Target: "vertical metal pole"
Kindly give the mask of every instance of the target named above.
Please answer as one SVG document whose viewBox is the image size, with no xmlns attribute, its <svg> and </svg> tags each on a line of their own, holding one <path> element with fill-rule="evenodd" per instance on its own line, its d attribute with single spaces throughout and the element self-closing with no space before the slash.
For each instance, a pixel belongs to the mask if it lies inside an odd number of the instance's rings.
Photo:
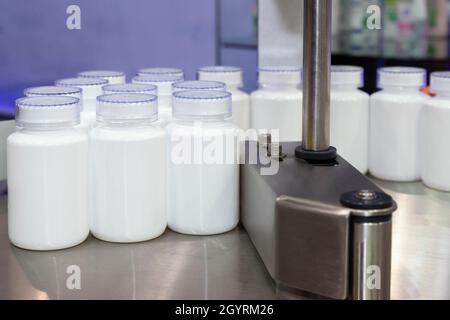
<svg viewBox="0 0 450 320">
<path fill-rule="evenodd" d="M 392 217 L 393 213 L 397 208 L 395 201 L 388 195 L 382 192 L 378 192 L 371 190 L 361 190 L 347 193 L 341 195 L 341 204 L 352 209 L 351 216 L 351 244 L 350 248 L 351 256 L 351 280 L 350 293 L 353 300 L 385 300 L 390 299 L 391 262 L 392 232 Z"/>
<path fill-rule="evenodd" d="M 353 272 L 352 279 L 352 300 L 390 300 L 391 260 L 391 245 L 392 221 L 390 218 L 384 221 L 379 221 L 371 222 L 370 218 L 363 222 L 354 222 L 352 231 L 353 239 L 353 245 L 352 254 L 353 258 L 352 267 Z"/>
<path fill-rule="evenodd" d="M 331 0 L 304 0 L 304 41 L 303 46 L 304 50 L 303 65 L 303 134 L 302 148 L 307 151 L 324 151 L 329 149 L 330 145 L 330 75 L 331 53 L 331 15 L 332 5 Z"/>
</svg>

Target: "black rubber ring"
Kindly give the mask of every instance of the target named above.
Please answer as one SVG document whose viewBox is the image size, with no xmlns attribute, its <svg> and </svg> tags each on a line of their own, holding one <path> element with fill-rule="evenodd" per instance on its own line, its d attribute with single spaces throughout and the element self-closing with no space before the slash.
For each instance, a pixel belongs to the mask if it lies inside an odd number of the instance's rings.
<svg viewBox="0 0 450 320">
<path fill-rule="evenodd" d="M 296 148 L 295 153 L 296 158 L 305 160 L 306 161 L 319 162 L 330 161 L 335 160 L 337 156 L 337 152 L 336 148 L 332 147 L 331 146 L 328 150 L 320 151 L 310 151 L 304 150 L 302 146 L 300 146 Z"/>
</svg>

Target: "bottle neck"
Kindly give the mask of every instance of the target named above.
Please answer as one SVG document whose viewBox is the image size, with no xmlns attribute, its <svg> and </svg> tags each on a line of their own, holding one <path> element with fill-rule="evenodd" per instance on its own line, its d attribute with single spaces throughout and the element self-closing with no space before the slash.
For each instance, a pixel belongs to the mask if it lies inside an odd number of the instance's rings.
<svg viewBox="0 0 450 320">
<path fill-rule="evenodd" d="M 118 120 L 116 119 L 112 120 L 108 119 L 98 120 L 98 123 L 102 126 L 104 126 L 114 128 L 119 128 L 144 127 L 148 127 L 153 125 L 157 122 L 158 118 L 156 116 L 155 118 L 149 119 L 130 119 L 122 120 L 124 119 Z"/>
<path fill-rule="evenodd" d="M 55 132 L 60 133 L 66 131 L 71 131 L 75 130 L 75 124 L 68 124 L 46 125 L 30 125 L 16 124 L 16 130 L 25 133 L 31 133 L 35 134 L 44 133 L 42 134 Z"/>
<path fill-rule="evenodd" d="M 301 90 L 302 88 L 300 83 L 259 83 L 259 88 L 265 90 Z"/>
<path fill-rule="evenodd" d="M 331 86 L 331 90 L 359 90 L 358 85 L 352 84 L 332 84 Z"/>
<path fill-rule="evenodd" d="M 228 117 L 222 115 L 220 116 L 201 117 L 199 116 L 190 116 L 174 117 L 174 121 L 181 124 L 192 125 L 196 123 L 210 124 L 222 124 L 227 122 Z"/>
<path fill-rule="evenodd" d="M 413 87 L 407 86 L 409 87 L 397 86 L 385 86 L 385 87 L 381 89 L 386 92 L 393 92 L 397 93 L 404 92 L 420 92 L 421 86 Z"/>
<path fill-rule="evenodd" d="M 227 90 L 230 91 L 237 91 L 241 89 L 241 86 L 237 84 L 227 84 Z"/>
<path fill-rule="evenodd" d="M 163 108 L 168 107 L 170 107 L 172 103 L 172 95 L 159 95 L 158 98 L 158 106 Z"/>
<path fill-rule="evenodd" d="M 96 103 L 97 105 L 96 99 L 84 99 L 83 101 L 82 112 L 96 112 Z"/>
</svg>

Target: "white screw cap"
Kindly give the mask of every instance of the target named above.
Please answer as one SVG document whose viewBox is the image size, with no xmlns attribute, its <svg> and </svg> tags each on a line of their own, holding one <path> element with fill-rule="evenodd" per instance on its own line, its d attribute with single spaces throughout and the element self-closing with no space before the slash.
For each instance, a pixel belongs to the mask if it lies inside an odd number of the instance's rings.
<svg viewBox="0 0 450 320">
<path fill-rule="evenodd" d="M 16 125 L 25 127 L 27 126 L 40 127 L 74 126 L 80 123 L 79 117 L 80 113 L 80 102 L 78 98 L 62 96 L 36 96 L 32 97 L 26 97 L 16 100 Z"/>
</svg>

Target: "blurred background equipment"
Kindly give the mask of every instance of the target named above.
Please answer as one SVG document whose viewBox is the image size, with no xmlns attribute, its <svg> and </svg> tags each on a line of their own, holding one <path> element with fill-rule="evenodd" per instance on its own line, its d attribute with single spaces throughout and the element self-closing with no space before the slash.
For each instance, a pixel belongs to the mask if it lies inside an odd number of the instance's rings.
<svg viewBox="0 0 450 320">
<path fill-rule="evenodd" d="M 301 52 L 301 39 L 296 38 L 297 30 L 302 28 L 302 22 L 285 24 L 283 8 L 280 1 L 264 0 L 201 0 L 190 2 L 181 0 L 133 1 L 133 5 L 120 1 L 98 0 L 94 1 L 82 0 L 75 1 L 81 10 L 81 30 L 70 30 L 66 28 L 67 8 L 73 1 L 39 0 L 39 5 L 23 0 L 15 0 L 13 6 L 10 0 L 0 0 L 0 119 L 12 118 L 15 99 L 21 96 L 23 87 L 49 85 L 56 79 L 75 76 L 80 70 L 104 69 L 124 71 L 129 78 L 133 77 L 136 70 L 150 63 L 154 66 L 176 66 L 186 71 L 186 79 L 194 79 L 197 67 L 208 65 L 232 65 L 242 68 L 244 77 L 244 90 L 250 92 L 256 90 L 258 58 L 260 65 L 270 66 L 275 55 L 269 49 L 259 58 L 257 53 L 258 43 L 266 48 L 275 48 L 294 42 L 298 44 L 294 51 L 281 53 L 287 66 L 302 65 L 295 51 Z M 429 72 L 450 69 L 448 57 L 449 0 L 333 0 L 333 64 L 359 65 L 365 68 L 365 91 L 371 93 L 376 91 L 376 69 L 381 66 L 407 65 L 414 61 L 414 66 L 426 68 Z M 381 8 L 382 30 L 370 30 L 365 27 L 369 15 L 366 10 L 371 4 Z M 257 19 L 270 19 L 274 22 L 269 30 L 257 30 Z M 293 13 L 301 9 L 301 1 L 289 1 Z M 281 31 L 284 37 L 273 37 Z"/>
</svg>

